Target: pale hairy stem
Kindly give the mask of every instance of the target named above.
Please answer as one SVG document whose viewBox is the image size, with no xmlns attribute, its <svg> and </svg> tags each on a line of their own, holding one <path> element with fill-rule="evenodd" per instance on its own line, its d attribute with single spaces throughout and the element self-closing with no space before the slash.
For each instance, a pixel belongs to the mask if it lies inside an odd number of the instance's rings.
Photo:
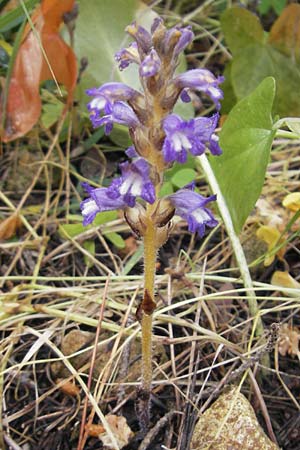
<svg viewBox="0 0 300 450">
<path fill-rule="evenodd" d="M 149 205 L 148 210 L 147 228 L 144 237 L 144 292 L 148 294 L 154 302 L 154 293 L 155 271 L 157 249 L 156 248 L 156 228 L 152 221 L 149 213 L 153 209 Z M 142 321 L 142 390 L 151 391 L 152 373 L 152 313 L 147 314 L 143 310 Z"/>
</svg>

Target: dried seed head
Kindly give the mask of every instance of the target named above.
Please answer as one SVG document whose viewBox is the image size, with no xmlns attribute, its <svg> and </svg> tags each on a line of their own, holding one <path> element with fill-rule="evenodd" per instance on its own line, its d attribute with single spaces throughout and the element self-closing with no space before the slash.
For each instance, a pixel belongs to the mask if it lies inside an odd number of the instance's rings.
<svg viewBox="0 0 300 450">
<path fill-rule="evenodd" d="M 151 217 L 153 221 L 158 228 L 165 227 L 172 218 L 175 212 L 175 208 L 171 202 L 168 197 L 165 197 L 159 200 L 156 208 Z"/>
<path fill-rule="evenodd" d="M 139 237 L 143 236 L 146 229 L 146 212 L 144 208 L 141 204 L 137 203 L 136 203 L 135 207 L 131 208 L 130 207 L 125 209 L 124 214 L 125 219 L 132 230 L 135 234 Z"/>
</svg>

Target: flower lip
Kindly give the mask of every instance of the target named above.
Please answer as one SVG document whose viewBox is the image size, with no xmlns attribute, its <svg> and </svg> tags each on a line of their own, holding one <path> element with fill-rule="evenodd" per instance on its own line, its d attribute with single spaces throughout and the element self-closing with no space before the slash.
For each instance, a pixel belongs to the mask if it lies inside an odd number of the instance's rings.
<svg viewBox="0 0 300 450">
<path fill-rule="evenodd" d="M 179 116 L 175 114 L 170 115 L 163 121 L 163 127 L 166 134 L 162 149 L 163 155 L 166 162 L 169 163 L 175 161 L 182 163 L 186 162 L 188 152 L 195 156 L 203 154 L 207 146 L 213 155 L 220 155 L 222 152 L 218 144 L 218 138 L 214 133 L 216 127 L 218 122 L 219 115 L 218 113 L 209 118 L 201 117 L 187 121 L 185 121 Z"/>
<path fill-rule="evenodd" d="M 102 116 L 96 114 L 91 116 L 91 120 L 95 128 L 105 125 L 105 133 L 108 134 L 112 131 L 113 124 L 116 123 L 127 126 L 130 128 L 133 128 L 140 124 L 139 120 L 131 107 L 127 103 L 119 101 L 117 101 L 111 105 L 108 101 L 104 109 L 105 114 Z"/>
<path fill-rule="evenodd" d="M 211 97 L 217 108 L 220 109 L 220 100 L 223 99 L 223 93 L 219 86 L 224 80 L 223 76 L 215 77 L 208 69 L 193 69 L 186 72 L 176 76 L 173 82 L 175 85 L 184 90 L 181 95 L 182 101 L 189 101 L 189 96 L 185 89 L 188 88 L 198 91 L 203 92 Z"/>
<path fill-rule="evenodd" d="M 140 63 L 140 59 L 138 51 L 138 47 L 136 42 L 132 42 L 127 48 L 122 49 L 116 53 L 115 54 L 115 60 L 118 62 L 120 71 L 121 70 L 123 70 L 128 67 L 131 63 L 135 63 L 139 64 Z"/>
<path fill-rule="evenodd" d="M 108 104 L 112 104 L 116 101 L 129 101 L 135 97 L 140 96 L 140 93 L 136 91 L 132 88 L 123 83 L 117 82 L 110 82 L 104 84 L 98 88 L 93 88 L 86 90 L 86 94 L 94 98 L 86 105 L 88 109 L 92 114 L 94 116 L 99 116 Z"/>
<path fill-rule="evenodd" d="M 216 194 L 206 198 L 193 191 L 193 186 L 186 186 L 168 197 L 175 208 L 175 214 L 180 216 L 187 221 L 189 231 L 199 233 L 200 237 L 203 237 L 205 232 L 205 226 L 212 227 L 216 226 L 218 223 L 210 210 L 206 208 L 206 204 L 212 201 L 216 200 Z"/>
<path fill-rule="evenodd" d="M 89 195 L 89 197 L 81 202 L 80 206 L 83 217 L 83 225 L 85 226 L 91 224 L 94 220 L 97 214 L 104 211 L 120 209 L 124 209 L 127 205 L 122 197 L 115 199 L 111 199 L 108 195 L 108 188 L 94 188 L 87 184 L 89 183 L 82 183 L 82 185 L 86 191 Z"/>
<path fill-rule="evenodd" d="M 109 187 L 107 195 L 111 198 L 117 198 L 121 196 L 123 197 L 125 202 L 131 207 L 135 206 L 136 198 L 138 196 L 142 198 L 147 202 L 151 204 L 155 202 L 155 189 L 150 177 L 150 167 L 147 161 L 143 158 L 137 156 L 130 164 L 128 161 L 120 164 L 121 172 L 121 177 L 115 179 Z M 134 155 L 134 149 L 130 148 L 128 149 L 129 155 Z"/>
<path fill-rule="evenodd" d="M 141 77 L 148 77 L 156 75 L 160 69 L 161 65 L 161 61 L 155 49 L 151 49 L 150 53 L 145 57 L 140 66 L 139 72 Z"/>
</svg>

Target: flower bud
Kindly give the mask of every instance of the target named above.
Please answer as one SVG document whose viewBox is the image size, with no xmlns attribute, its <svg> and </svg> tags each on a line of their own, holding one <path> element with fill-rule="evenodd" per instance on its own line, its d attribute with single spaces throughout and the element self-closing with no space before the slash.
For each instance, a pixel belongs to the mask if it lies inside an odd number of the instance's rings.
<svg viewBox="0 0 300 450">
<path fill-rule="evenodd" d="M 136 203 L 135 207 L 131 208 L 130 207 L 125 209 L 124 214 L 125 219 L 132 230 L 135 234 L 139 237 L 143 236 L 146 229 L 146 212 L 144 208 L 140 203 Z"/>
<path fill-rule="evenodd" d="M 165 227 L 172 218 L 175 212 L 175 208 L 169 199 L 169 198 L 165 197 L 161 199 L 160 199 L 155 210 L 152 214 L 152 219 L 154 223 L 158 228 Z"/>
</svg>

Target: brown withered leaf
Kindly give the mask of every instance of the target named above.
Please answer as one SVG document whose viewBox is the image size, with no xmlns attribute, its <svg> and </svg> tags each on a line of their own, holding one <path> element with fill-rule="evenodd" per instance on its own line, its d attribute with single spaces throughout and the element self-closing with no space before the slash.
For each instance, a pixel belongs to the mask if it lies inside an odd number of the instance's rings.
<svg viewBox="0 0 300 450">
<path fill-rule="evenodd" d="M 127 424 L 126 417 L 114 415 L 110 415 L 106 415 L 105 417 L 110 427 L 112 433 L 116 439 L 118 443 L 120 450 L 129 443 L 129 441 L 133 436 L 133 432 Z M 99 435 L 99 439 L 103 442 L 104 449 L 112 449 L 115 447 L 111 443 L 110 437 L 105 433 Z"/>
<path fill-rule="evenodd" d="M 80 391 L 79 387 L 76 385 L 74 381 L 71 381 L 65 380 L 65 382 L 59 387 L 60 391 L 67 395 L 74 397 L 76 397 L 78 394 L 79 396 Z M 56 384 L 58 384 L 62 382 L 64 380 L 60 378 L 57 378 L 55 381 Z"/>
<path fill-rule="evenodd" d="M 20 218 L 18 214 L 13 214 L 13 215 L 4 220 L 0 222 L 0 240 L 4 240 L 9 239 L 14 236 L 15 236 L 17 231 L 19 230 L 22 225 L 21 219 Z"/>
<path fill-rule="evenodd" d="M 148 315 L 152 314 L 156 306 L 156 304 L 152 298 L 148 290 L 146 289 L 145 288 L 144 297 L 141 306 L 142 309 L 144 313 Z"/>
<path fill-rule="evenodd" d="M 97 437 L 101 434 L 105 432 L 105 428 L 100 424 L 89 424 L 91 425 L 86 425 L 86 430 L 89 436 L 93 437 Z"/>
<path fill-rule="evenodd" d="M 269 43 L 278 50 L 288 56 L 291 56 L 295 61 L 300 62 L 300 4 L 292 3 L 285 8 L 279 18 L 275 22 L 272 27 L 269 36 Z"/>
<path fill-rule="evenodd" d="M 281 355 L 284 356 L 287 354 L 292 356 L 296 356 L 300 359 L 299 343 L 300 339 L 300 333 L 299 329 L 288 324 L 284 324 L 281 328 L 280 333 L 278 346 L 278 350 Z"/>
<path fill-rule="evenodd" d="M 43 0 L 40 6 L 36 9 L 31 18 L 36 31 L 40 37 L 41 45 L 29 25 L 25 27 L 20 46 L 16 58 L 9 86 L 6 106 L 1 99 L 0 119 L 2 123 L 4 113 L 4 130 L 0 130 L 3 142 L 8 142 L 26 134 L 32 128 L 39 118 L 41 110 L 41 101 L 39 93 L 39 86 L 42 81 L 53 78 L 47 62 L 42 53 L 41 44 L 45 52 L 57 82 L 64 84 L 68 92 L 68 104 L 72 101 L 77 75 L 76 57 L 73 51 L 62 39 L 59 34 L 59 27 L 62 22 L 64 13 L 70 11 L 74 5 L 74 0 Z"/>
</svg>

